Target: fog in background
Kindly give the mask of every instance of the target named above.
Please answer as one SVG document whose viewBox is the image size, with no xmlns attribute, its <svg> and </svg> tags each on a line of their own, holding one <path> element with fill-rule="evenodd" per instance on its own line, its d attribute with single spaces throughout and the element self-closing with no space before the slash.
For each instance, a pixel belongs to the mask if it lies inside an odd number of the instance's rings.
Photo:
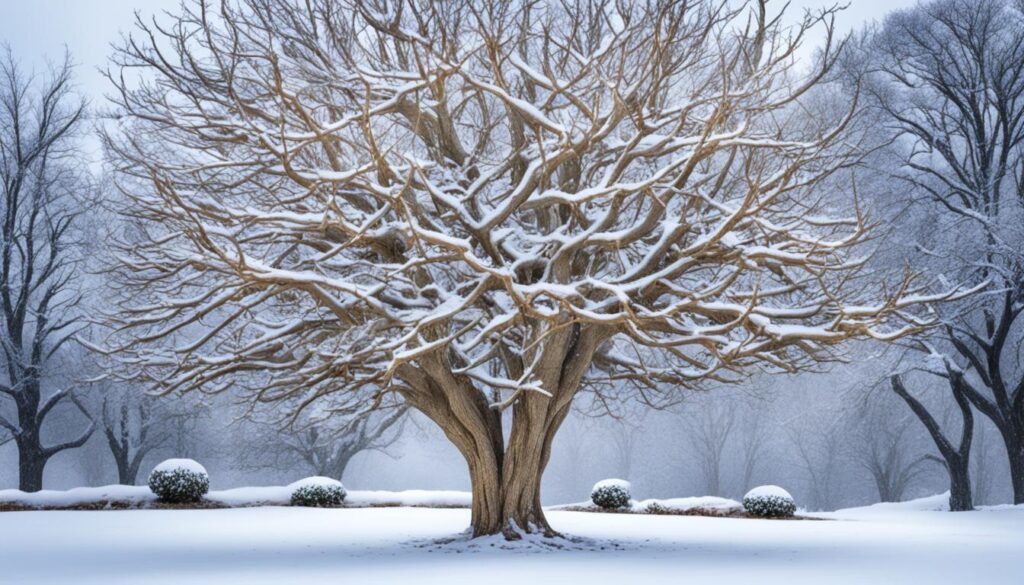
<svg viewBox="0 0 1024 585">
<path fill-rule="evenodd" d="M 748 383 L 690 396 L 674 410 L 653 411 L 632 403 L 621 407 L 635 412 L 596 416 L 584 395 L 556 439 L 552 459 L 544 478 L 543 498 L 546 504 L 586 500 L 592 483 L 611 476 L 631 480 L 636 498 L 719 495 L 737 498 L 753 485 L 777 483 L 792 492 L 801 506 L 811 509 L 832 509 L 879 501 L 880 494 L 869 457 L 896 459 L 911 472 L 900 500 L 948 490 L 948 478 L 939 464 L 924 458 L 935 449 L 921 424 L 888 388 L 887 378 L 897 357 L 874 346 L 856 346 L 851 352 L 851 364 L 831 366 L 828 372 L 751 378 Z M 131 25 L 135 9 L 146 15 L 178 5 L 175 0 L 37 0 L 29 2 L 3 0 L 0 37 L 26 67 L 45 68 L 46 58 L 59 60 L 66 45 L 77 65 L 77 84 L 95 108 L 103 108 L 106 83 L 99 71 L 109 55 L 109 44 Z M 353 459 L 342 479 L 355 489 L 469 489 L 464 460 L 432 424 L 416 415 L 387 452 L 362 452 Z M 201 461 L 210 472 L 213 488 L 290 482 L 305 473 L 299 468 L 268 470 L 238 466 L 236 454 L 247 439 L 240 427 L 241 406 L 232 403 L 230 395 L 207 399 L 204 413 L 176 446 L 160 448 L 145 459 L 140 477 L 162 458 L 185 455 Z M 117 479 L 101 432 L 95 433 L 84 448 L 60 453 L 46 469 L 45 488 L 53 489 L 114 483 Z M 977 415 L 974 454 L 975 501 L 979 504 L 1008 501 L 1010 493 L 1005 452 L 988 419 Z M 852 0 L 840 27 L 843 33 L 883 16 L 886 11 L 914 5 L 912 0 Z M 17 455 L 13 444 L 0 446 L 0 488 L 17 487 Z M 790 12 L 833 4 L 832 0 L 798 0 L 791 4 Z M 100 163 L 99 150 L 89 137 L 91 163 Z"/>
</svg>

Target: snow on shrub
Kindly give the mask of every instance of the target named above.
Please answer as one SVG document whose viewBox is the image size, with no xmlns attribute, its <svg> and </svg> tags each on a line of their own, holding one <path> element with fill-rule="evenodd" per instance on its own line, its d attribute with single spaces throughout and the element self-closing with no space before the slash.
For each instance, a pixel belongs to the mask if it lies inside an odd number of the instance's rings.
<svg viewBox="0 0 1024 585">
<path fill-rule="evenodd" d="M 291 505 L 296 506 L 319 507 L 338 507 L 342 506 L 347 494 L 341 482 L 330 478 L 319 476 L 314 476 L 295 482 L 289 486 L 292 490 L 290 501 Z"/>
<path fill-rule="evenodd" d="M 768 518 L 792 516 L 796 510 L 795 500 L 787 491 L 780 487 L 771 485 L 757 487 L 749 491 L 743 498 L 743 506 L 747 513 L 756 517 Z"/>
<path fill-rule="evenodd" d="M 186 503 L 199 502 L 209 490 L 209 477 L 204 467 L 192 459 L 170 459 L 161 463 L 154 468 L 149 477 L 148 484 L 152 492 L 162 501 L 172 503 Z"/>
<path fill-rule="evenodd" d="M 631 498 L 630 490 L 631 484 L 627 481 L 620 479 L 606 479 L 595 484 L 592 490 L 591 499 L 595 505 L 605 509 L 614 509 L 626 507 L 630 504 Z"/>
</svg>

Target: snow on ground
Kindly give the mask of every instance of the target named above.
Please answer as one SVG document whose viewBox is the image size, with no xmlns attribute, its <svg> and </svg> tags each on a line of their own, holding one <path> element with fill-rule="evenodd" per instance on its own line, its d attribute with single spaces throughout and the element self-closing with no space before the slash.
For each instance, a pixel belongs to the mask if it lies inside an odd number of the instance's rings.
<svg viewBox="0 0 1024 585">
<path fill-rule="evenodd" d="M 744 510 L 741 503 L 731 499 L 713 496 L 702 496 L 698 497 L 688 497 L 661 499 L 631 500 L 630 505 L 630 511 L 634 513 L 646 513 L 651 506 L 659 507 L 664 510 L 683 513 L 699 509 L 709 513 L 724 515 Z M 549 507 L 553 510 L 589 510 L 598 511 L 599 509 L 591 500 L 576 503 Z"/>
<path fill-rule="evenodd" d="M 662 516 L 551 511 L 548 518 L 557 529 L 582 538 L 586 546 L 557 550 L 531 545 L 505 548 L 499 539 L 443 545 L 436 542 L 459 534 L 469 522 L 468 509 L 391 508 L 312 509 L 284 507 L 190 510 L 0 512 L 0 583 L 26 585 L 68 583 L 106 585 L 337 583 L 434 585 L 577 582 L 589 585 L 659 584 L 663 583 L 772 584 L 955 583 L 1024 584 L 1024 506 L 960 513 L 936 512 L 918 502 L 847 510 L 822 515 L 832 521 L 776 521 L 684 516 Z"/>
<path fill-rule="evenodd" d="M 110 486 L 76 488 L 64 491 L 50 490 L 28 493 L 12 489 L 0 490 L 0 504 L 15 504 L 33 507 L 67 507 L 115 501 L 128 503 L 133 507 L 147 507 L 156 501 L 156 497 L 147 486 L 108 485 Z M 355 490 L 347 493 L 346 505 L 355 507 L 370 506 L 401 506 L 470 507 L 471 492 L 415 490 L 394 491 Z M 208 501 L 228 506 L 289 505 L 291 493 L 302 480 L 289 486 L 268 486 L 246 487 L 211 491 L 204 497 Z"/>
</svg>

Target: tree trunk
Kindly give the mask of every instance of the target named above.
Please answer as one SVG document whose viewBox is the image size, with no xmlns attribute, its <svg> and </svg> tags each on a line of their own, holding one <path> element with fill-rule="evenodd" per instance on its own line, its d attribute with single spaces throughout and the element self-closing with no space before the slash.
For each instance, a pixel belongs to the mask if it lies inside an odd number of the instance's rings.
<svg viewBox="0 0 1024 585">
<path fill-rule="evenodd" d="M 970 511 L 974 509 L 970 476 L 969 473 L 969 465 L 966 461 L 962 461 L 948 467 L 950 482 L 950 497 L 949 504 L 951 512 L 964 511 Z"/>
<path fill-rule="evenodd" d="M 1007 439 L 1006 444 L 1008 454 L 1010 475 L 1013 489 L 1013 504 L 1024 504 L 1024 440 L 1011 440 Z"/>
<path fill-rule="evenodd" d="M 549 537 L 558 535 L 547 522 L 541 503 L 540 487 L 542 475 L 548 458 L 544 445 L 551 443 L 544 433 L 513 433 L 509 440 L 508 451 L 503 456 L 500 452 L 482 457 L 467 457 L 473 494 L 471 526 L 473 537 L 502 534 L 509 539 L 520 539 L 524 533 L 539 533 Z M 503 461 L 501 468 L 489 462 Z"/>
<path fill-rule="evenodd" d="M 19 490 L 26 492 L 36 492 L 41 490 L 43 485 L 43 474 L 46 462 L 46 459 L 41 449 L 37 445 L 33 445 L 28 441 L 18 440 L 19 464 Z"/>
</svg>

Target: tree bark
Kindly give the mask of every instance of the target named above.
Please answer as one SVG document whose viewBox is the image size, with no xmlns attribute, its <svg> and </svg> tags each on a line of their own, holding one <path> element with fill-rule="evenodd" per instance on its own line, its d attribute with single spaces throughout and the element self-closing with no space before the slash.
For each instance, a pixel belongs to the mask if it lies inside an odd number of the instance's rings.
<svg viewBox="0 0 1024 585">
<path fill-rule="evenodd" d="M 26 492 L 36 492 L 41 490 L 43 485 L 43 474 L 47 458 L 40 448 L 24 440 L 17 440 L 19 459 L 19 490 Z"/>
<path fill-rule="evenodd" d="M 974 421 L 970 403 L 966 395 L 962 372 L 947 367 L 948 379 L 952 394 L 961 412 L 962 424 L 960 442 L 954 446 L 941 430 L 938 423 L 924 405 L 909 393 L 903 383 L 901 376 L 897 375 L 890 377 L 891 386 L 894 392 L 904 400 L 928 431 L 942 457 L 942 462 L 948 473 L 950 480 L 950 511 L 968 511 L 973 509 L 970 475 L 970 458 L 974 427 Z"/>
<path fill-rule="evenodd" d="M 1013 492 L 1013 504 L 1024 504 L 1024 437 L 1012 430 L 1002 431 L 1008 457 L 1010 475 Z"/>
<path fill-rule="evenodd" d="M 969 467 L 966 461 L 962 461 L 954 467 L 949 467 L 948 469 L 950 480 L 950 497 L 949 504 L 951 512 L 964 511 L 970 511 L 974 509 L 971 482 L 969 474 Z"/>
</svg>

